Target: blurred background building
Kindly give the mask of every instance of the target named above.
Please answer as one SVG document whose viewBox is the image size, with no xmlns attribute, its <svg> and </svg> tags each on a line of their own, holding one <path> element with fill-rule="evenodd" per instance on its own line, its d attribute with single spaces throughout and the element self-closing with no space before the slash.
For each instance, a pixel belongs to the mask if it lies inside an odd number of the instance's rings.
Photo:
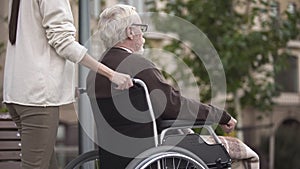
<svg viewBox="0 0 300 169">
<path fill-rule="evenodd" d="M 280 169 L 276 165 L 278 161 L 289 163 L 285 157 L 290 157 L 285 154 L 292 154 L 299 160 L 299 146 L 300 141 L 298 136 L 300 128 L 300 68 L 300 39 L 290 39 L 287 44 L 287 48 L 290 52 L 287 62 L 289 63 L 289 67 L 277 75 L 274 81 L 282 86 L 279 97 L 274 98 L 275 103 L 271 113 L 260 119 L 261 112 L 252 107 L 244 108 L 241 115 L 242 125 L 237 128 L 238 132 L 242 132 L 242 140 L 252 148 L 257 151 L 261 158 L 262 169 Z M 69 161 L 77 156 L 78 152 L 78 132 L 77 107 L 73 105 L 66 105 L 61 109 L 60 126 L 57 138 L 58 139 L 56 148 L 61 166 L 63 166 Z M 91 33 L 96 31 L 98 17 L 101 11 L 106 7 L 118 3 L 123 3 L 135 6 L 139 13 L 148 12 L 150 7 L 147 4 L 151 1 L 157 1 L 155 8 L 160 8 L 164 6 L 164 2 L 160 2 L 160 0 L 89 0 L 90 8 L 89 7 L 90 19 L 90 29 Z M 2 96 L 3 69 L 5 60 L 5 49 L 8 37 L 8 4 L 9 0 L 1 0 L 0 3 L 1 8 L 0 13 L 0 91 L 0 100 Z M 288 9 L 295 10 L 300 8 L 300 0 L 278 0 L 276 9 L 282 12 L 283 10 Z M 75 24 L 77 28 L 79 23 L 78 18 L 79 13 L 78 8 L 79 0 L 70 0 L 71 6 L 74 14 Z M 157 47 L 163 45 L 164 39 L 156 37 L 148 37 L 146 41 Z M 300 161 L 297 165 L 300 166 Z"/>
</svg>

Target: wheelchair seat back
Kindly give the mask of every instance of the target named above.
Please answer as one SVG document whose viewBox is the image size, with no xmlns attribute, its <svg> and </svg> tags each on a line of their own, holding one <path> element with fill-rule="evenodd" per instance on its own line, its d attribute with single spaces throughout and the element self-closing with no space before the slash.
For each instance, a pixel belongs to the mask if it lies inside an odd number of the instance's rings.
<svg viewBox="0 0 300 169">
<path fill-rule="evenodd" d="M 128 90 L 111 97 L 93 99 L 97 102 L 92 107 L 97 129 L 97 136 L 101 146 L 99 146 L 100 158 L 100 168 L 125 168 L 130 161 L 136 156 L 146 150 L 154 146 L 152 121 L 150 115 L 145 97 L 145 93 L 142 87 L 136 85 Z M 130 138 L 137 139 L 141 138 L 144 142 L 133 143 Z M 110 132 L 104 125 L 106 123 L 116 132 Z M 119 151 L 115 152 L 106 148 L 115 147 L 112 149 L 118 149 Z"/>
</svg>

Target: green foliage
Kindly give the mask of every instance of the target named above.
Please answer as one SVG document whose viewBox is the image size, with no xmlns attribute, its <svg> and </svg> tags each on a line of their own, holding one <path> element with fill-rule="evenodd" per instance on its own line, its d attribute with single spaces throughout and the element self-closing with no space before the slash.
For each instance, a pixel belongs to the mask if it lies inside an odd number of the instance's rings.
<svg viewBox="0 0 300 169">
<path fill-rule="evenodd" d="M 166 6 L 161 11 L 180 17 L 198 27 L 201 31 L 205 33 L 219 54 L 221 60 L 226 74 L 227 88 L 227 93 L 236 96 L 239 90 L 241 104 L 242 108 L 249 106 L 268 112 L 272 109 L 273 103 L 272 99 L 279 94 L 277 88 L 279 87 L 274 82 L 275 75 L 285 67 L 285 59 L 288 54 L 283 50 L 279 53 L 279 49 L 285 49 L 288 40 L 299 38 L 299 28 L 296 27 L 299 22 L 299 10 L 293 13 L 285 12 L 281 14 L 277 14 L 278 17 L 272 13 L 273 5 L 267 1 L 257 0 L 250 1 L 234 0 L 228 0 L 224 1 L 216 0 L 191 0 L 187 1 L 177 0 L 172 1 L 160 0 L 165 2 Z M 198 77 L 198 84 L 205 84 L 209 86 L 210 81 L 206 70 L 198 57 L 189 57 L 194 54 L 192 50 L 190 54 L 180 55 L 186 64 L 193 70 L 194 75 Z M 165 46 L 165 49 L 172 52 L 181 48 L 181 42 L 174 40 L 172 44 Z M 211 96 L 210 89 L 205 92 L 201 91 L 203 101 L 209 100 Z M 228 98 L 227 102 L 230 110 L 234 106 L 233 98 Z M 172 27 L 177 27 L 182 25 L 171 25 L 166 29 L 172 29 Z M 257 24 L 256 20 L 259 20 L 259 29 L 256 30 Z M 178 37 L 183 37 L 180 33 Z M 157 9 L 152 8 L 153 12 Z M 237 9 L 245 9 L 242 11 Z"/>
<path fill-rule="evenodd" d="M 0 108 L 0 114 L 3 113 L 7 113 L 8 111 L 9 110 L 5 107 L 1 107 L 3 108 Z"/>
</svg>

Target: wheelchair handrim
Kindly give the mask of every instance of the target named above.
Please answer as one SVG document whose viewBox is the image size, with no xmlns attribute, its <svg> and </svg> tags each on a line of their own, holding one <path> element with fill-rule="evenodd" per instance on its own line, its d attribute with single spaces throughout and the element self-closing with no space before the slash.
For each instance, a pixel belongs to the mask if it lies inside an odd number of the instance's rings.
<svg viewBox="0 0 300 169">
<path fill-rule="evenodd" d="M 165 158 L 175 158 L 173 157 L 179 158 L 183 158 L 183 159 L 191 161 L 193 163 L 199 167 L 202 167 L 198 169 L 206 169 L 202 166 L 203 165 L 194 159 L 190 157 L 183 154 L 181 154 L 177 152 L 160 152 L 162 153 L 158 153 L 153 155 L 149 157 L 148 156 L 149 161 L 144 160 L 146 161 L 144 163 L 140 163 L 139 165 L 134 168 L 137 169 L 146 169 L 146 167 L 159 160 L 161 160 Z"/>
</svg>

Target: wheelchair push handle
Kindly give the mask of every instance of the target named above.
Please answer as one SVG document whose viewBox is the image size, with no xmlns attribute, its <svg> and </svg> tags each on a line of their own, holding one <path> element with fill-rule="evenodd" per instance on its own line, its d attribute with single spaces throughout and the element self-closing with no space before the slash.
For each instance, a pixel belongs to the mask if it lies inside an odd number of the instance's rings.
<svg viewBox="0 0 300 169">
<path fill-rule="evenodd" d="M 132 79 L 133 83 L 142 85 L 145 84 L 141 79 L 133 78 Z"/>
<path fill-rule="evenodd" d="M 159 141 L 158 135 L 158 131 L 157 127 L 156 120 L 152 105 L 149 92 L 147 86 L 143 81 L 139 79 L 134 78 L 132 79 L 133 83 L 138 84 L 143 87 L 145 94 L 148 107 L 152 121 L 154 137 L 155 147 L 158 147 Z"/>
</svg>

